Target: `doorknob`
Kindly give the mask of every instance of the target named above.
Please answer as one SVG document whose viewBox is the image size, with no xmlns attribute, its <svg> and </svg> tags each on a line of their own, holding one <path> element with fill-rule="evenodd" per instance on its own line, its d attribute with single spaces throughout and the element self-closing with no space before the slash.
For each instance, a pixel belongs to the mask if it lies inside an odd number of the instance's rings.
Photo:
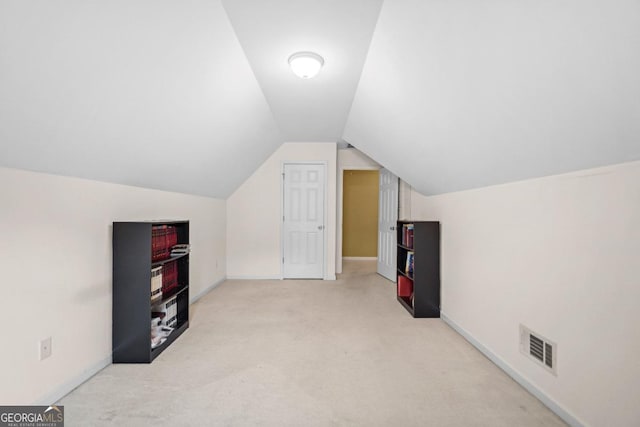
<svg viewBox="0 0 640 427">
<path fill-rule="evenodd" d="M 393 227 L 392 225 L 390 228 L 391 231 L 394 231 L 395 229 L 394 225 Z"/>
<path fill-rule="evenodd" d="M 324 226 L 323 225 L 319 225 L 318 228 L 318 230 L 323 230 Z"/>
</svg>

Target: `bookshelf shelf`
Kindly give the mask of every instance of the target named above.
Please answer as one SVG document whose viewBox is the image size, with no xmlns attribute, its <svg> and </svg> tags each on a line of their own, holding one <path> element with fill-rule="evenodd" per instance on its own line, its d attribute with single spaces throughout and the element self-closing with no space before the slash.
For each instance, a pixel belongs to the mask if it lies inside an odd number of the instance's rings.
<svg viewBox="0 0 640 427">
<path fill-rule="evenodd" d="M 398 296 L 398 301 L 411 313 L 413 313 L 413 309 L 411 300 L 410 299 L 410 298 Z"/>
<path fill-rule="evenodd" d="M 439 222 L 431 221 L 398 221 L 396 230 L 398 234 L 397 239 L 397 300 L 414 318 L 435 318 L 440 317 L 440 227 Z"/>
<path fill-rule="evenodd" d="M 405 272 L 399 269 L 398 270 L 398 274 L 405 277 L 409 278 L 409 279 L 413 280 L 413 276 L 411 275 L 406 274 Z"/>
<path fill-rule="evenodd" d="M 158 356 L 178 338 L 188 327 L 188 322 L 183 322 L 179 323 L 175 329 L 165 342 L 161 344 L 157 347 L 151 350 L 151 362 Z"/>
<path fill-rule="evenodd" d="M 161 266 L 163 265 L 179 259 L 183 257 L 188 256 L 188 254 L 180 254 L 182 255 L 171 256 L 170 258 L 163 260 L 156 261 L 151 264 L 152 268 L 154 267 Z"/>
<path fill-rule="evenodd" d="M 168 302 L 170 300 L 183 292 L 188 291 L 189 286 L 184 286 L 176 290 L 173 290 L 165 294 L 163 294 L 162 298 L 155 302 L 153 302 L 153 305 L 159 304 L 158 305 Z"/>
<path fill-rule="evenodd" d="M 168 247 L 174 244 L 189 244 L 189 221 L 148 221 L 144 222 L 113 222 L 113 304 L 112 308 L 113 324 L 112 341 L 113 363 L 150 363 L 175 341 L 189 326 L 189 253 L 170 257 Z M 160 318 L 162 323 L 169 323 L 173 329 L 164 342 L 152 349 L 152 320 L 153 316 Z M 162 296 L 151 301 L 154 282 L 158 277 L 160 281 L 155 283 L 158 287 L 162 284 Z M 162 250 L 167 259 L 152 261 L 152 254 L 157 255 L 158 250 Z M 159 271 L 162 266 L 162 274 L 152 279 L 152 269 Z"/>
</svg>

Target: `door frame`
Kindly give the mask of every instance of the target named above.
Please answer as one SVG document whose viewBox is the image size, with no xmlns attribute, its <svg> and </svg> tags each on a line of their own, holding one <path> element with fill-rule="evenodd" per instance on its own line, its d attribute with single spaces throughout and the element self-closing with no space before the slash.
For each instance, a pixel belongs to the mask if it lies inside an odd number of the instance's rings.
<svg viewBox="0 0 640 427">
<path fill-rule="evenodd" d="M 357 166 L 341 165 L 338 169 L 338 181 L 337 185 L 338 191 L 336 204 L 337 208 L 337 220 L 336 253 L 336 273 L 338 274 L 342 273 L 343 261 L 342 251 L 343 235 L 343 224 L 344 202 L 344 172 L 348 170 L 357 170 L 366 171 L 371 170 L 380 171 L 382 167 L 358 165 Z M 379 182 L 378 184 L 378 191 L 379 189 Z"/>
<path fill-rule="evenodd" d="M 290 161 L 284 160 L 281 162 L 280 185 L 280 237 L 280 279 L 284 281 L 284 249 L 285 233 L 284 224 L 285 212 L 284 208 L 285 204 L 285 182 L 284 177 L 285 169 L 285 165 L 322 165 L 324 168 L 323 217 L 324 226 L 322 260 L 322 280 L 329 280 L 327 272 L 328 244 L 328 229 L 327 225 L 328 221 L 328 162 L 323 160 L 313 161 Z"/>
</svg>

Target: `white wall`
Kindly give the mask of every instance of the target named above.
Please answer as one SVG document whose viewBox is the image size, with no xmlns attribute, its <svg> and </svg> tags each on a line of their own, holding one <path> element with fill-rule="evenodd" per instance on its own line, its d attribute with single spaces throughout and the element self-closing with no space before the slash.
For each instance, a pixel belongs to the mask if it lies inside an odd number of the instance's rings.
<svg viewBox="0 0 640 427">
<path fill-rule="evenodd" d="M 336 217 L 336 143 L 285 143 L 246 181 L 227 199 L 227 277 L 232 278 L 282 278 L 281 272 L 282 178 L 282 162 L 311 161 L 327 161 L 327 218 L 326 229 L 327 237 L 325 279 L 335 279 Z"/>
<path fill-rule="evenodd" d="M 342 262 L 343 206 L 343 179 L 345 170 L 379 170 L 381 167 L 377 162 L 370 158 L 360 151 L 354 148 L 347 149 L 338 149 L 337 154 L 338 169 L 337 178 L 337 218 L 336 253 L 336 273 L 342 273 Z"/>
<path fill-rule="evenodd" d="M 445 315 L 536 387 L 587 426 L 623 426 L 640 425 L 640 408 L 638 401 L 640 338 L 640 309 L 640 161 L 595 169 L 426 198 L 414 192 L 412 210 L 414 219 L 441 220 L 442 276 L 442 310 Z M 518 353 L 518 328 L 521 323 L 558 344 L 557 378 Z"/>
<path fill-rule="evenodd" d="M 408 220 L 412 219 L 411 210 L 411 197 L 413 192 L 411 186 L 406 182 L 401 179 L 399 181 L 399 190 L 398 194 L 399 204 L 399 210 L 398 219 L 403 220 L 408 219 Z"/>
<path fill-rule="evenodd" d="M 111 237 L 113 221 L 161 219 L 190 219 L 190 239 L 193 251 L 190 264 L 190 296 L 196 296 L 225 278 L 225 201 L 215 199 L 10 169 L 0 168 L 0 250 L 3 330 L 0 357 L 0 403 L 5 404 L 50 404 L 87 376 L 111 361 L 112 256 Z M 39 362 L 38 342 L 48 336 L 52 337 L 52 357 Z"/>
</svg>

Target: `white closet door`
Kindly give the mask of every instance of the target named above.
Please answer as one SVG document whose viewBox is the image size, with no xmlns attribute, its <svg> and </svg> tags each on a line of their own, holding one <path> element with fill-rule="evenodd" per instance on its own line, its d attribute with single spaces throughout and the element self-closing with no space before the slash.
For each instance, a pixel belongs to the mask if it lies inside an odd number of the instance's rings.
<svg viewBox="0 0 640 427">
<path fill-rule="evenodd" d="M 324 257 L 325 225 L 324 212 L 325 190 L 325 164 L 284 164 L 283 191 L 284 198 L 283 221 L 283 278 L 323 278 L 324 272 Z"/>
</svg>

